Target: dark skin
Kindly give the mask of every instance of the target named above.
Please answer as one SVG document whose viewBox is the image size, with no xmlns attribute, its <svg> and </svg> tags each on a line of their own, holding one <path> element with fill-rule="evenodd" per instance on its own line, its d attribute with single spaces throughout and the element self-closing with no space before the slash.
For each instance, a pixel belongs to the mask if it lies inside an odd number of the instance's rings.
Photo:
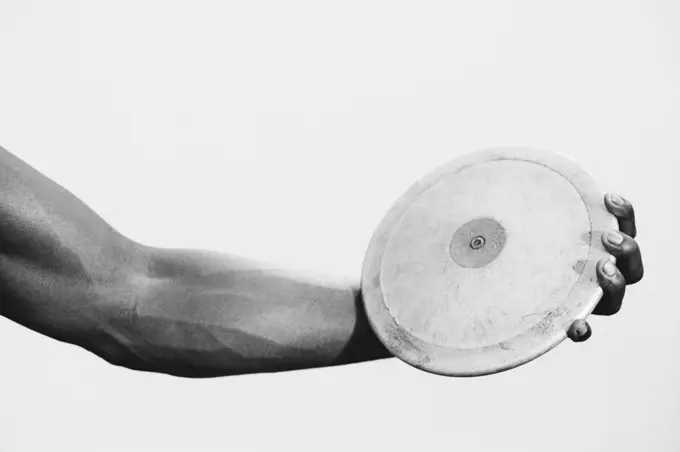
<svg viewBox="0 0 680 452">
<path fill-rule="evenodd" d="M 634 208 L 629 201 L 617 195 L 610 193 L 605 196 L 605 204 L 610 212 L 617 217 L 620 237 L 603 234 L 602 243 L 610 254 L 616 258 L 616 264 L 611 275 L 604 271 L 607 258 L 598 262 L 597 269 L 598 280 L 605 293 L 593 312 L 594 315 L 610 316 L 619 312 L 622 307 L 627 285 L 637 284 L 644 277 L 644 269 L 639 245 L 635 240 L 637 233 Z M 587 339 L 593 334 L 587 322 L 581 320 L 569 333 L 569 337 L 578 343 Z"/>
<path fill-rule="evenodd" d="M 0 147 L 0 315 L 46 336 L 81 347 L 113 364 L 136 370 L 162 373 L 184 377 L 212 377 L 324 367 L 391 357 L 371 330 L 363 310 L 360 286 L 355 282 L 339 282 L 316 276 L 307 276 L 227 254 L 199 250 L 163 249 L 146 246 L 121 235 L 74 195 L 4 149 Z M 622 241 L 617 245 L 603 239 L 605 247 L 618 260 L 608 276 L 605 258 L 597 264 L 597 275 L 604 294 L 594 314 L 611 316 L 621 309 L 626 286 L 639 282 L 643 275 L 642 257 L 635 239 L 636 230 L 633 206 L 624 199 L 618 206 L 609 194 L 604 198 L 608 209 L 618 218 Z M 591 336 L 590 327 L 583 321 L 568 332 L 573 341 L 581 342 Z"/>
</svg>

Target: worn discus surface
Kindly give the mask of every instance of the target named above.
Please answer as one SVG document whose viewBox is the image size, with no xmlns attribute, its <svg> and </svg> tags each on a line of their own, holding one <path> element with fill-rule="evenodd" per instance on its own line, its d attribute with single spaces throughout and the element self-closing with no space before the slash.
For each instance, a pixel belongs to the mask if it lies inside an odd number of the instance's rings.
<svg viewBox="0 0 680 452">
<path fill-rule="evenodd" d="M 393 206 L 376 230 L 365 257 L 362 276 L 362 290 L 368 318 L 378 337 L 392 353 L 404 361 L 425 371 L 452 376 L 476 376 L 503 371 L 535 359 L 561 342 L 572 322 L 590 314 L 602 296 L 596 274 L 596 262 L 608 255 L 601 242 L 601 233 L 617 228 L 616 219 L 605 208 L 604 195 L 591 178 L 578 164 L 560 154 L 524 148 L 500 148 L 468 154 L 437 169 L 412 186 Z"/>
</svg>

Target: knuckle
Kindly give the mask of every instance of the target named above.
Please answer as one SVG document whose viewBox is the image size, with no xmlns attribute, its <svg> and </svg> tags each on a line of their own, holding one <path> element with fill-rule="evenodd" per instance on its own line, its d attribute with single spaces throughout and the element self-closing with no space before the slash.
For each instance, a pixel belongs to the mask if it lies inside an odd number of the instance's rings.
<svg viewBox="0 0 680 452">
<path fill-rule="evenodd" d="M 608 307 L 607 316 L 611 316 L 619 313 L 622 308 L 622 303 L 615 303 L 617 304 L 613 304 Z"/>
<path fill-rule="evenodd" d="M 617 314 L 621 310 L 622 304 L 620 303 L 617 304 L 609 302 L 601 302 L 596 308 L 593 312 L 594 314 L 608 317 Z"/>
<path fill-rule="evenodd" d="M 626 285 L 626 281 L 624 277 L 620 273 L 612 277 L 608 278 L 602 285 L 604 290 L 610 293 L 615 294 L 619 292 L 624 289 Z"/>
<path fill-rule="evenodd" d="M 635 211 L 633 204 L 628 200 L 626 200 L 625 203 L 626 212 L 631 218 L 634 217 Z"/>
<path fill-rule="evenodd" d="M 643 279 L 644 275 L 644 268 L 641 266 L 637 268 L 636 269 L 633 273 L 627 280 L 628 285 L 632 285 L 637 283 L 641 281 Z"/>
<path fill-rule="evenodd" d="M 627 218 L 631 218 L 633 216 L 634 210 L 633 206 L 632 205 L 628 200 L 624 200 L 624 203 L 621 209 L 622 215 L 623 216 Z"/>
</svg>

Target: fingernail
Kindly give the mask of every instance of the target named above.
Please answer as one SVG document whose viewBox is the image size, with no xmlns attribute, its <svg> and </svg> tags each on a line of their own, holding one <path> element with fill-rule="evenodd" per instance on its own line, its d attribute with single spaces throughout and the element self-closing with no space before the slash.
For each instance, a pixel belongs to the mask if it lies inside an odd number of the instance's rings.
<svg viewBox="0 0 680 452">
<path fill-rule="evenodd" d="M 607 260 L 603 266 L 602 268 L 603 272 L 606 276 L 613 277 L 616 273 L 616 267 L 614 263 L 610 260 Z"/>
<path fill-rule="evenodd" d="M 616 194 L 611 194 L 610 196 L 610 200 L 612 204 L 618 207 L 620 207 L 624 205 L 624 201 L 623 198 Z"/>
<path fill-rule="evenodd" d="M 607 239 L 609 243 L 616 245 L 620 245 L 624 242 L 624 238 L 620 233 L 613 231 L 615 232 L 609 232 L 607 235 Z"/>
</svg>

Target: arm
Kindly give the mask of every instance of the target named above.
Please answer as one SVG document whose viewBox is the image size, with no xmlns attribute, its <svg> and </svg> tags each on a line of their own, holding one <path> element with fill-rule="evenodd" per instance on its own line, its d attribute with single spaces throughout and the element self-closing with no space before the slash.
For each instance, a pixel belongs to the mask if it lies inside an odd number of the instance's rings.
<svg viewBox="0 0 680 452">
<path fill-rule="evenodd" d="M 73 195 L 0 147 L 0 314 L 31 329 L 56 339 L 83 347 L 112 363 L 134 369 L 191 377 L 203 377 L 289 370 L 342 364 L 389 357 L 388 353 L 373 334 L 364 314 L 357 285 L 308 278 L 232 256 L 202 251 L 159 249 L 144 246 L 121 235 Z"/>
<path fill-rule="evenodd" d="M 148 271 L 138 286 L 139 299 L 119 328 L 124 348 L 123 366 L 184 376 L 213 376 L 289 370 L 344 364 L 391 356 L 374 335 L 365 316 L 358 289 L 352 285 L 310 278 L 231 256 L 203 251 L 148 249 Z"/>
</svg>

